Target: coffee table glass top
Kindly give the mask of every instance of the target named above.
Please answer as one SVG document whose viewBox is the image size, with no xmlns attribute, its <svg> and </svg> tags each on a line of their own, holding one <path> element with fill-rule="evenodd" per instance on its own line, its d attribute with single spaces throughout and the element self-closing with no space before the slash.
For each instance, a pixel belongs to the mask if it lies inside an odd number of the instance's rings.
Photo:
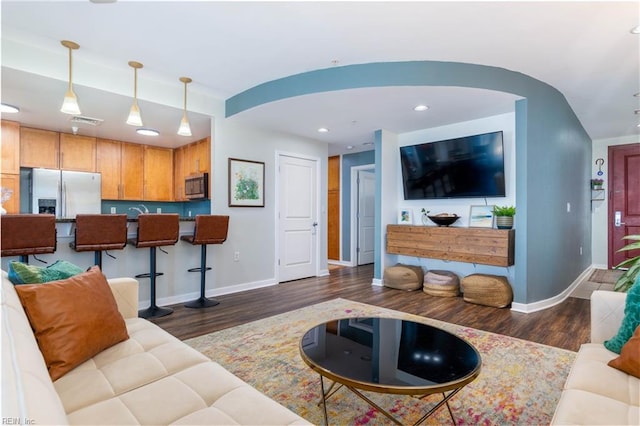
<svg viewBox="0 0 640 426">
<path fill-rule="evenodd" d="M 305 334 L 300 343 L 301 355 L 308 365 L 325 377 L 363 389 L 390 393 L 441 392 L 463 386 L 476 378 L 480 371 L 481 359 L 476 349 L 466 341 L 444 330 L 425 324 L 399 319 L 370 317 L 342 319 L 328 322 L 314 327 Z"/>
</svg>

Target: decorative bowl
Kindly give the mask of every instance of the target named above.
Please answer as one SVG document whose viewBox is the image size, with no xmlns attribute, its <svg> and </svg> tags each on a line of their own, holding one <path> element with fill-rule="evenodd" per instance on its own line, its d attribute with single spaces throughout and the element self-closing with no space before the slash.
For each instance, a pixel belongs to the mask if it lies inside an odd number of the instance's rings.
<svg viewBox="0 0 640 426">
<path fill-rule="evenodd" d="M 457 221 L 460 217 L 461 216 L 445 214 L 441 214 L 439 215 L 429 215 L 428 218 L 433 222 L 439 226 L 448 226 L 452 224 Z"/>
</svg>

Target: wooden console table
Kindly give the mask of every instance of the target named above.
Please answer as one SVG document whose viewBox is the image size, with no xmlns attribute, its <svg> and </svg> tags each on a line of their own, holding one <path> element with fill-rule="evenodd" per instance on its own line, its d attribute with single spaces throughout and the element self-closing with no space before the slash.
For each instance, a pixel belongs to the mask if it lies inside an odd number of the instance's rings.
<svg viewBox="0 0 640 426">
<path fill-rule="evenodd" d="M 441 227 L 398 225 L 387 225 L 387 253 L 420 257 L 499 266 L 510 266 L 514 264 L 514 251 L 515 230 L 504 230 L 483 228 Z"/>
</svg>

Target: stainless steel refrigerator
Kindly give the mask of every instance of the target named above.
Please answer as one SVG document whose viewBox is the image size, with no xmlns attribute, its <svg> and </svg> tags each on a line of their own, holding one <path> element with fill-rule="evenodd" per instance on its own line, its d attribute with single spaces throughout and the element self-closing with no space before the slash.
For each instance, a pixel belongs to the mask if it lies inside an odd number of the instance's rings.
<svg viewBox="0 0 640 426">
<path fill-rule="evenodd" d="M 76 214 L 101 214 L 101 173 L 93 173 L 36 168 L 32 170 L 31 183 L 32 213 L 53 213 L 58 218 L 75 218 Z"/>
</svg>

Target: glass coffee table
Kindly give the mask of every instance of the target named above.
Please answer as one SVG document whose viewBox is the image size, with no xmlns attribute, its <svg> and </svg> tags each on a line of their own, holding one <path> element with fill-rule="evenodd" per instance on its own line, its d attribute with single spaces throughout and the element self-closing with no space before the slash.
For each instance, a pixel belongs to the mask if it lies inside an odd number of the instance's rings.
<svg viewBox="0 0 640 426">
<path fill-rule="evenodd" d="M 396 424 L 402 424 L 360 391 L 367 391 L 381 393 L 411 395 L 421 398 L 434 394 L 442 394 L 443 398 L 414 424 L 420 424 L 442 406 L 446 405 L 452 420 L 456 424 L 448 401 L 465 386 L 477 378 L 481 368 L 481 357 L 477 350 L 466 341 L 444 330 L 428 325 L 406 320 L 376 317 L 336 319 L 319 325 L 306 332 L 300 342 L 300 353 L 305 363 L 320 375 L 320 381 L 325 424 L 328 424 L 326 404 L 328 399 L 343 386 L 347 388 Z M 325 390 L 324 378 L 334 382 Z"/>
</svg>

